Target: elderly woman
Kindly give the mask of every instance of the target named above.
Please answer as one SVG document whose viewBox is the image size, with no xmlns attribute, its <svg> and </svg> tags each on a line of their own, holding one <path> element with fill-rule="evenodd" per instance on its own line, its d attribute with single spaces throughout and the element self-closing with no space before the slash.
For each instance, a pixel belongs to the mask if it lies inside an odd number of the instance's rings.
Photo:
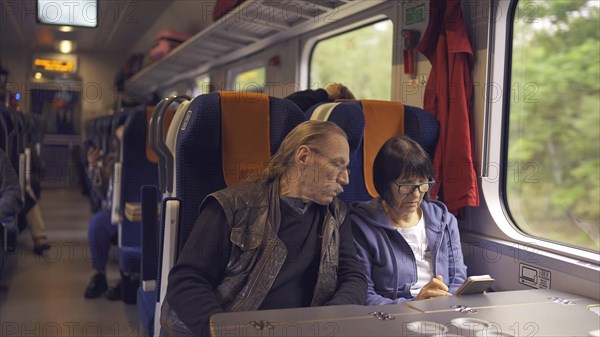
<svg viewBox="0 0 600 337">
<path fill-rule="evenodd" d="M 352 205 L 350 216 L 359 258 L 368 281 L 367 305 L 377 305 L 399 303 L 408 300 L 420 300 L 434 297 L 451 295 L 466 279 L 466 267 L 463 262 L 458 228 L 456 219 L 440 201 L 429 200 L 428 192 L 433 185 L 434 168 L 428 154 L 421 146 L 407 136 L 403 136 L 389 139 L 379 151 L 374 162 L 373 173 L 374 185 L 380 197 L 367 202 L 357 202 Z"/>
</svg>

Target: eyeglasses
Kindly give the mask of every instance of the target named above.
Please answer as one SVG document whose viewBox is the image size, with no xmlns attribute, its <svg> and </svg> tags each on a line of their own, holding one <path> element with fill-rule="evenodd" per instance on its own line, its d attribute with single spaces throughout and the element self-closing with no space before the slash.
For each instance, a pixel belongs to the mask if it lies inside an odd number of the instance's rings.
<svg viewBox="0 0 600 337">
<path fill-rule="evenodd" d="M 419 184 L 401 184 L 394 181 L 391 182 L 398 186 L 398 193 L 402 195 L 406 195 L 414 193 L 415 190 L 417 190 L 421 193 L 425 193 L 429 191 L 435 183 L 436 182 L 432 180 L 427 182 Z"/>
<path fill-rule="evenodd" d="M 330 164 L 332 164 L 338 170 L 338 174 L 343 172 L 345 171 L 348 175 L 349 177 L 350 173 L 350 169 L 346 166 L 340 162 L 336 160 L 334 160 L 323 154 L 318 150 L 314 148 L 308 148 L 312 151 L 319 155 L 328 160 Z"/>
</svg>

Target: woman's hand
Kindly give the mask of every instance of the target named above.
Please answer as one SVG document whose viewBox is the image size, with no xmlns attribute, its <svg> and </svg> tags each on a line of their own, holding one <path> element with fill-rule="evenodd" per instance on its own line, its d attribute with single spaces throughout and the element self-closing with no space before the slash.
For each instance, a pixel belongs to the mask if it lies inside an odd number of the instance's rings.
<svg viewBox="0 0 600 337">
<path fill-rule="evenodd" d="M 438 275 L 434 278 L 428 283 L 424 286 L 416 297 L 416 300 L 430 299 L 430 298 L 442 296 L 452 296 L 452 294 L 448 292 L 450 290 L 447 286 L 443 281 L 443 277 L 440 275 Z"/>
</svg>

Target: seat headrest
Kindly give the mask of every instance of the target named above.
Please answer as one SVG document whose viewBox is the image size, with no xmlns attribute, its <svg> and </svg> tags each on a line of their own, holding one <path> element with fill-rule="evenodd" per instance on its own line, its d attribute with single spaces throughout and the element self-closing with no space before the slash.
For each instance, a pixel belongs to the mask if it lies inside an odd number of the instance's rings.
<svg viewBox="0 0 600 337">
<path fill-rule="evenodd" d="M 268 164 L 270 157 L 270 115 L 269 98 L 266 94 L 245 92 L 221 92 L 221 130 L 223 173 L 227 186 L 231 186 L 249 179 L 259 177 Z"/>
<path fill-rule="evenodd" d="M 437 144 L 440 131 L 439 123 L 431 113 L 417 107 L 407 105 L 405 108 L 405 133 L 423 147 L 428 153 L 433 160 L 435 151 Z"/>
<path fill-rule="evenodd" d="M 176 183 L 177 197 L 182 199 L 181 214 L 181 226 L 178 235 L 178 252 L 183 248 L 197 218 L 202 200 L 209 194 L 226 187 L 223 175 L 222 138 L 221 95 L 218 93 L 202 94 L 192 100 L 180 123 L 176 143 Z M 268 124 L 270 129 L 269 148 L 271 154 L 276 152 L 284 138 L 293 128 L 305 120 L 304 113 L 293 103 L 285 99 L 269 97 L 270 119 Z"/>
<path fill-rule="evenodd" d="M 362 143 L 365 124 L 365 119 L 359 101 L 353 101 L 351 102 L 346 102 L 324 103 L 311 107 L 306 113 L 307 119 L 316 120 L 330 121 L 335 123 L 346 132 L 348 139 L 350 151 L 351 153 L 355 152 Z"/>
<path fill-rule="evenodd" d="M 404 134 L 404 107 L 402 103 L 390 101 L 362 100 L 361 102 L 365 118 L 365 126 L 363 146 L 364 150 L 363 161 L 363 167 L 365 179 L 365 186 L 370 196 L 377 197 L 378 195 L 373 182 L 373 164 L 376 156 L 379 150 L 388 139 Z"/>
<path fill-rule="evenodd" d="M 325 103 L 314 106 L 306 112 L 306 118 L 333 121 L 345 131 L 348 135 L 350 147 L 350 184 L 344 188 L 345 192 L 339 196 L 347 202 L 368 200 L 377 195 L 372 182 L 372 167 L 375 156 L 385 141 L 393 137 L 404 133 L 423 146 L 433 159 L 439 133 L 439 124 L 431 114 L 420 108 L 409 106 L 404 106 L 400 103 L 396 102 L 362 100 L 364 101 L 337 101 L 333 103 Z"/>
<path fill-rule="evenodd" d="M 347 133 L 350 152 L 350 162 L 348 166 L 350 170 L 350 184 L 344 187 L 344 191 L 339 197 L 346 202 L 358 200 L 368 200 L 369 198 L 364 187 L 364 180 L 362 158 L 362 148 L 365 123 L 365 118 L 359 101 L 342 101 L 344 102 L 324 103 L 311 107 L 306 113 L 307 118 L 315 120 L 327 120 L 335 123 Z"/>
</svg>

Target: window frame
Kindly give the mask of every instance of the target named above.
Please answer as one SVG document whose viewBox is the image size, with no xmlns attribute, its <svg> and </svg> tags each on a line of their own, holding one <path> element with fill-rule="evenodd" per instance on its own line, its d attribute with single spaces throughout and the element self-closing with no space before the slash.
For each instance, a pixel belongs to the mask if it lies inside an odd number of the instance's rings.
<svg viewBox="0 0 600 337">
<path fill-rule="evenodd" d="M 493 22 L 492 45 L 488 45 L 488 62 L 492 63 L 486 82 L 489 89 L 500 90 L 501 97 L 496 100 L 493 92 L 486 95 L 486 117 L 484 122 L 486 131 L 484 135 L 483 158 L 482 166 L 486 169 L 482 175 L 481 184 L 481 208 L 486 207 L 493 222 L 497 226 L 488 226 L 476 225 L 479 232 L 498 238 L 508 240 L 519 246 L 530 247 L 538 254 L 550 253 L 554 257 L 579 264 L 588 263 L 590 267 L 599 270 L 600 253 L 591 251 L 531 235 L 520 230 L 511 215 L 508 205 L 506 190 L 508 175 L 508 143 L 509 131 L 511 74 L 512 68 L 512 46 L 514 30 L 513 23 L 519 0 L 498 1 L 496 15 L 503 14 L 503 19 L 498 19 Z M 495 87 L 493 83 L 503 83 L 500 88 Z M 501 127 L 491 128 L 490 125 L 500 125 Z M 506 51 L 494 54 L 494 50 Z"/>
</svg>

